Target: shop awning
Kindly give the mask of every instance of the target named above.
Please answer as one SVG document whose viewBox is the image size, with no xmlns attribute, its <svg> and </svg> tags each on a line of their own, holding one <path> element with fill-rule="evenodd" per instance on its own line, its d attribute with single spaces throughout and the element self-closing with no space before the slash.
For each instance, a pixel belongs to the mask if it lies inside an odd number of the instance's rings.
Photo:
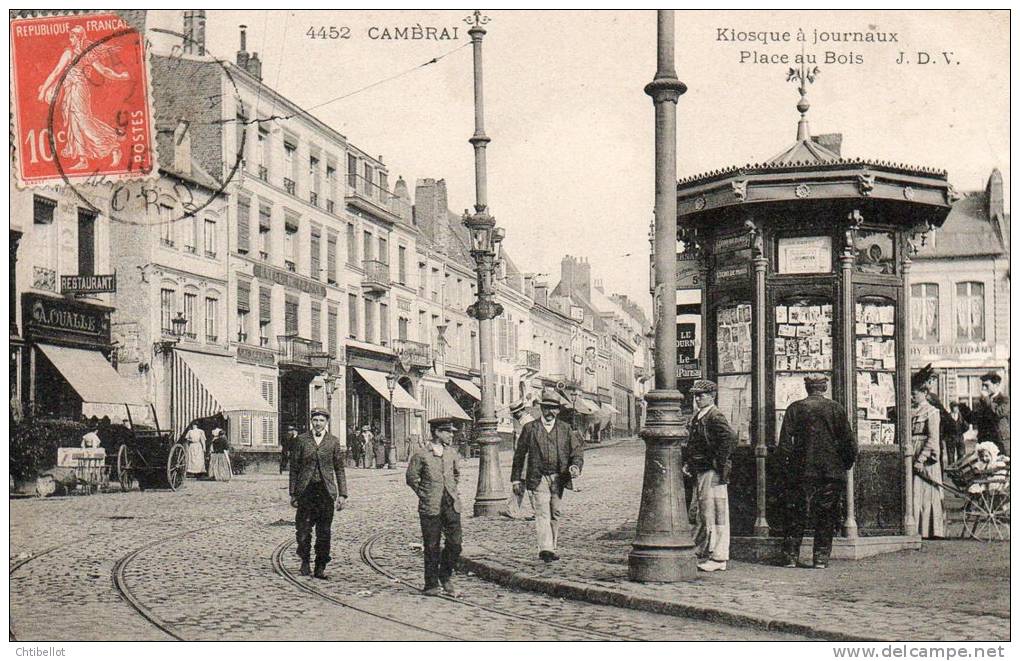
<svg viewBox="0 0 1020 661">
<path fill-rule="evenodd" d="M 453 383 L 464 392 L 476 400 L 481 401 L 481 393 L 479 389 L 475 384 L 468 380 L 452 377 L 448 377 L 449 381 Z"/>
<path fill-rule="evenodd" d="M 619 414 L 620 412 L 614 407 L 608 403 L 601 403 L 601 410 L 606 413 L 613 414 Z"/>
<path fill-rule="evenodd" d="M 385 373 L 378 371 L 365 368 L 357 368 L 356 366 L 355 370 L 376 392 L 386 400 L 389 401 L 389 389 Z M 398 409 L 419 410 L 425 410 L 425 408 L 411 395 L 402 387 L 398 383 L 393 391 L 393 406 Z"/>
<path fill-rule="evenodd" d="M 582 397 L 580 398 L 576 398 L 575 403 L 575 410 L 581 414 L 590 415 L 596 414 L 600 411 L 599 406 L 590 400 Z"/>
<path fill-rule="evenodd" d="M 176 350 L 173 354 L 173 400 L 171 424 L 175 435 L 181 434 L 190 422 L 220 413 L 242 412 L 266 416 L 276 415 L 276 408 L 260 395 L 256 388 L 241 372 L 239 367 L 231 357 L 205 354 Z M 235 437 L 235 431 L 230 430 L 230 436 Z"/>
<path fill-rule="evenodd" d="M 467 421 L 472 419 L 454 399 L 445 388 L 445 384 L 424 383 L 422 392 L 428 419 L 443 417 L 450 417 Z"/>
<path fill-rule="evenodd" d="M 130 385 L 98 351 L 38 344 L 38 347 L 68 382 L 85 403 L 104 404 L 126 404 L 140 406 L 146 405 L 136 389 Z"/>
</svg>

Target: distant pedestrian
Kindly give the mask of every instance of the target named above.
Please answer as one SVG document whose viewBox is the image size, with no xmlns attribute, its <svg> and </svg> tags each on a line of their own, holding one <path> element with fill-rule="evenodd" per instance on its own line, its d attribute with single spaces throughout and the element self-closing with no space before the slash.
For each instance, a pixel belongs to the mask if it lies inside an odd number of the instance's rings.
<svg viewBox="0 0 1020 661">
<path fill-rule="evenodd" d="M 540 401 L 541 417 L 524 425 L 514 454 L 511 476 L 512 490 L 515 495 L 522 495 L 527 488 L 535 514 L 535 524 L 541 560 L 547 563 L 560 559 L 557 553 L 563 492 L 565 488 L 573 488 L 572 480 L 580 476 L 583 465 L 583 441 L 565 422 L 556 419 L 561 407 L 560 397 L 550 388 L 546 388 Z"/>
<path fill-rule="evenodd" d="M 911 387 L 912 398 L 911 431 L 913 462 L 912 500 L 916 531 L 911 532 L 927 539 L 940 539 L 945 537 L 945 517 L 943 505 L 940 422 L 940 413 L 927 399 L 927 383 L 923 371 L 913 375 Z"/>
<path fill-rule="evenodd" d="M 953 433 L 950 441 L 946 447 L 947 455 L 944 463 L 948 466 L 953 464 L 963 458 L 966 453 L 964 435 L 968 431 L 969 425 L 969 416 L 965 414 L 964 409 L 959 402 L 952 402 L 949 408 L 951 417 L 953 421 Z"/>
<path fill-rule="evenodd" d="M 974 409 L 974 419 L 978 434 L 977 442 L 991 441 L 997 445 L 1001 453 L 1010 455 L 1010 427 L 1009 414 L 1010 410 L 1009 397 L 1001 391 L 1001 377 L 997 372 L 991 371 L 981 376 L 981 396 Z"/>
<path fill-rule="evenodd" d="M 430 420 L 431 438 L 426 448 L 414 452 L 406 471 L 406 482 L 419 497 L 418 509 L 424 548 L 424 593 L 429 596 L 437 596 L 441 593 L 439 584 L 448 596 L 457 597 L 459 593 L 453 581 L 453 574 L 462 549 L 461 508 L 459 497 L 460 457 L 453 443 L 455 426 L 452 418 L 444 417 Z M 442 537 L 446 545 L 441 548 Z"/>
<path fill-rule="evenodd" d="M 348 429 L 347 435 L 348 437 L 348 449 L 350 457 L 350 462 L 353 467 L 360 467 L 363 453 L 363 443 L 355 425 L 351 424 Z"/>
<path fill-rule="evenodd" d="M 372 432 L 373 436 L 374 462 L 374 468 L 379 469 L 384 468 L 386 463 L 386 451 L 387 439 L 377 426 L 373 426 Z"/>
<path fill-rule="evenodd" d="M 289 490 L 292 506 L 296 508 L 295 522 L 296 526 L 297 552 L 301 560 L 300 574 L 304 576 L 311 574 L 310 563 L 313 527 L 315 531 L 315 578 L 326 579 L 325 568 L 330 559 L 331 531 L 334 510 L 339 511 L 344 508 L 347 496 L 343 446 L 336 437 L 328 433 L 329 412 L 321 408 L 314 408 L 311 412 L 311 431 L 299 435 L 291 451 Z"/>
<path fill-rule="evenodd" d="M 214 430 L 211 442 L 211 450 L 209 468 L 209 475 L 211 479 L 218 481 L 230 481 L 232 474 L 226 435 L 221 428 Z"/>
<path fill-rule="evenodd" d="M 197 422 L 192 422 L 190 429 L 186 432 L 185 437 L 187 444 L 187 464 L 186 473 L 189 475 L 200 475 L 206 473 L 205 459 L 207 438 L 204 430 L 200 429 Z"/>
<path fill-rule="evenodd" d="M 292 425 L 288 425 L 283 439 L 281 442 L 281 447 L 279 473 L 281 474 L 288 469 L 289 463 L 289 457 L 292 447 L 298 436 L 298 430 Z"/>
<path fill-rule="evenodd" d="M 846 491 L 847 472 L 853 465 L 858 453 L 857 441 L 843 407 L 825 396 L 829 377 L 819 374 L 805 376 L 806 398 L 791 403 L 784 414 L 777 455 L 785 482 L 784 495 L 785 524 L 783 546 L 785 567 L 797 568 L 803 534 L 810 513 L 814 530 L 813 566 L 821 570 L 827 567 L 831 554 L 832 540 L 839 523 L 841 497 Z"/>
<path fill-rule="evenodd" d="M 694 481 L 694 491 L 691 504 L 694 511 L 696 552 L 700 561 L 697 569 L 707 572 L 726 571 L 729 558 L 730 533 L 727 483 L 731 466 L 730 455 L 738 437 L 724 415 L 715 405 L 717 386 L 713 381 L 698 379 L 689 391 L 698 410 L 689 423 L 686 466 Z"/>
<path fill-rule="evenodd" d="M 374 463 L 374 435 L 369 425 L 363 425 L 361 435 L 361 445 L 363 449 L 363 468 L 371 468 Z"/>
<path fill-rule="evenodd" d="M 93 449 L 101 447 L 102 442 L 98 432 L 98 426 L 94 426 L 89 428 L 91 430 L 82 436 L 81 447 L 84 448 Z"/>
</svg>

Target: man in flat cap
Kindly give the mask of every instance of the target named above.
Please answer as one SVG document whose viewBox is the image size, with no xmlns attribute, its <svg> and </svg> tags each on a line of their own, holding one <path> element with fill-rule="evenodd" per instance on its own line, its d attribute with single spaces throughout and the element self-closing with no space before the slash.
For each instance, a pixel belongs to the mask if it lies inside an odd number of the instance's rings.
<svg viewBox="0 0 1020 661">
<path fill-rule="evenodd" d="M 805 377 L 806 398 L 792 402 L 786 410 L 780 434 L 777 455 L 786 481 L 784 507 L 786 515 L 783 546 L 784 564 L 790 568 L 796 568 L 809 509 L 814 530 L 813 567 L 826 569 L 830 557 L 833 537 L 839 523 L 841 497 L 846 491 L 847 472 L 853 465 L 858 453 L 857 441 L 844 407 L 825 396 L 828 380 L 825 375 L 812 374 Z"/>
<path fill-rule="evenodd" d="M 562 402 L 554 389 L 546 388 L 540 401 L 541 417 L 523 426 L 514 454 L 511 476 L 512 490 L 518 496 L 527 488 L 534 509 L 540 559 L 547 563 L 558 559 L 557 546 L 563 492 L 564 488 L 573 488 L 572 479 L 580 476 L 583 465 L 583 441 L 565 422 L 557 419 Z"/>
<path fill-rule="evenodd" d="M 974 408 L 974 420 L 978 435 L 978 442 L 991 441 L 999 448 L 1000 452 L 1008 456 L 1010 452 L 1009 398 L 1001 389 L 1001 377 L 996 371 L 991 371 L 981 376 L 981 396 Z"/>
<path fill-rule="evenodd" d="M 311 430 L 296 437 L 290 451 L 290 473 L 289 490 L 292 506 L 297 509 L 295 521 L 296 525 L 297 552 L 301 560 L 301 576 L 311 575 L 310 561 L 312 529 L 315 528 L 315 578 L 326 579 L 325 568 L 330 559 L 331 528 L 334 508 L 339 511 L 344 508 L 347 496 L 345 472 L 345 449 L 338 439 L 327 431 L 329 412 L 321 408 L 313 408 L 310 413 Z"/>
<path fill-rule="evenodd" d="M 730 539 L 727 484 L 731 466 L 730 455 L 738 438 L 724 415 L 715 405 L 717 386 L 713 381 L 700 379 L 695 381 L 690 391 L 698 411 L 690 420 L 685 462 L 688 471 L 695 479 L 692 507 L 695 519 L 695 541 L 697 555 L 701 561 L 698 565 L 699 570 L 709 572 L 726 570 L 729 557 L 729 545 Z"/>
<path fill-rule="evenodd" d="M 460 457 L 453 443 L 455 426 L 453 418 L 441 417 L 430 420 L 431 436 L 425 447 L 417 450 L 411 458 L 406 473 L 406 482 L 419 497 L 419 515 L 424 547 L 424 594 L 437 597 L 443 592 L 452 597 L 459 595 L 452 578 L 462 548 L 461 507 L 459 497 Z M 441 538 L 445 536 L 445 546 L 441 549 Z"/>
</svg>

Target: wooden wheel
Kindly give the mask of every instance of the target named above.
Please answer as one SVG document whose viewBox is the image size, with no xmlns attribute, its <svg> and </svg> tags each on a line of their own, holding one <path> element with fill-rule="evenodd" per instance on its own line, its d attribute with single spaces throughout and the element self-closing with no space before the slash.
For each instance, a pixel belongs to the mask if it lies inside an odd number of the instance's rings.
<svg viewBox="0 0 1020 661">
<path fill-rule="evenodd" d="M 129 491 L 135 478 L 132 472 L 132 463 L 130 457 L 130 452 L 127 445 L 121 444 L 118 450 L 117 457 L 117 462 L 118 478 L 122 491 Z"/>
<path fill-rule="evenodd" d="M 187 454 L 183 445 L 178 443 L 172 446 L 168 455 L 167 464 L 167 475 L 169 488 L 175 491 L 183 485 L 185 479 L 187 464 Z"/>
<path fill-rule="evenodd" d="M 985 492 L 978 495 L 971 497 L 964 511 L 964 528 L 965 534 L 979 541 L 1004 540 L 1009 538 L 1010 530 L 1010 517 L 1008 496 L 1002 494 Z"/>
</svg>

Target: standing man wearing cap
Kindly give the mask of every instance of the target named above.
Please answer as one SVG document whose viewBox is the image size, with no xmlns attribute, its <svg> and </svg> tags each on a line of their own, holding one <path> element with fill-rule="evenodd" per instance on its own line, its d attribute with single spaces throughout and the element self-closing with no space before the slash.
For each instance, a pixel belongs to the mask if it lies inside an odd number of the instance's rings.
<svg viewBox="0 0 1020 661">
<path fill-rule="evenodd" d="M 702 561 L 698 565 L 699 570 L 709 572 L 726 570 L 729 557 L 730 538 L 727 483 L 731 466 L 730 455 L 738 437 L 724 415 L 715 405 L 717 386 L 713 381 L 698 379 L 692 387 L 690 393 L 698 410 L 689 423 L 689 432 L 685 462 L 688 470 L 695 478 L 694 494 L 692 500 L 695 519 L 695 542 L 697 554 Z"/>
<path fill-rule="evenodd" d="M 535 512 L 535 522 L 541 560 L 548 563 L 558 559 L 557 546 L 562 497 L 564 488 L 573 488 L 572 479 L 580 476 L 583 465 L 583 443 L 578 435 L 565 423 L 557 418 L 561 405 L 559 396 L 551 388 L 546 388 L 540 401 L 541 417 L 524 425 L 515 450 L 511 475 L 513 494 L 521 495 L 526 486 Z"/>
<path fill-rule="evenodd" d="M 1009 397 L 1001 391 L 1001 377 L 997 372 L 991 371 L 981 376 L 981 396 L 974 408 L 975 427 L 978 433 L 978 442 L 991 441 L 999 448 L 1000 452 L 1008 456 L 1010 451 Z"/>
<path fill-rule="evenodd" d="M 315 527 L 315 578 L 326 579 L 325 568 L 330 559 L 331 530 L 334 508 L 339 511 L 344 508 L 347 496 L 344 462 L 345 449 L 338 439 L 327 431 L 329 412 L 321 408 L 313 408 L 310 413 L 311 430 L 296 437 L 290 452 L 290 487 L 291 505 L 297 509 L 295 521 L 296 525 L 297 552 L 301 560 L 301 575 L 306 576 L 310 574 L 310 561 L 312 528 Z"/>
<path fill-rule="evenodd" d="M 813 567 L 821 569 L 826 568 L 830 558 L 833 536 L 839 524 L 840 500 L 846 489 L 847 471 L 854 465 L 858 450 L 856 437 L 843 407 L 825 396 L 828 379 L 825 375 L 809 375 L 805 377 L 807 397 L 791 403 L 787 409 L 782 424 L 777 453 L 786 480 L 784 509 L 786 513 L 783 547 L 785 567 L 796 568 L 809 509 L 814 530 Z"/>
<path fill-rule="evenodd" d="M 440 584 L 447 595 L 454 597 L 459 595 L 452 578 L 462 547 L 462 536 L 459 493 L 460 458 L 453 444 L 455 426 L 453 418 L 443 417 L 430 420 L 431 438 L 426 447 L 419 450 L 411 457 L 406 473 L 406 482 L 419 497 L 419 514 L 424 550 L 425 595 L 440 596 Z M 440 549 L 442 536 L 445 536 L 445 547 Z"/>
</svg>

